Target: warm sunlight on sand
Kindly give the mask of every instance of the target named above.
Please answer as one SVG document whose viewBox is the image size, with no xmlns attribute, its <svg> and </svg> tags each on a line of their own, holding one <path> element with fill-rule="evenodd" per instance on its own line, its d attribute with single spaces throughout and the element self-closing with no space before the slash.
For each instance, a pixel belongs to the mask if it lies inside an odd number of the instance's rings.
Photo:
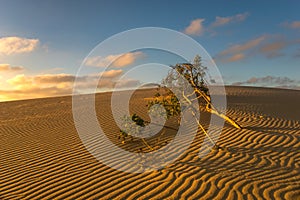
<svg viewBox="0 0 300 200">
<path fill-rule="evenodd" d="M 288 90 L 240 87 L 228 87 L 228 115 L 244 127 L 242 131 L 226 124 L 217 143 L 219 148 L 213 150 L 202 159 L 197 156 L 203 140 L 203 133 L 198 135 L 186 153 L 178 160 L 163 169 L 143 174 L 131 174 L 115 170 L 100 163 L 85 149 L 75 129 L 72 115 L 71 102 L 71 97 L 62 97 L 1 103 L 0 128 L 0 151 L 1 157 L 0 178 L 0 199 L 169 199 L 261 199 L 297 199 L 299 195 L 300 179 L 299 169 L 300 145 L 299 136 L 300 132 L 299 113 L 294 107 L 300 103 L 300 92 Z M 97 104 L 101 110 L 97 113 L 100 123 L 108 137 L 119 146 L 125 149 L 135 151 L 145 146 L 138 140 L 128 141 L 122 144 L 118 137 L 119 130 L 113 120 L 110 109 L 110 93 L 97 94 L 97 99 L 101 98 L 103 104 Z M 147 108 L 145 98 L 153 96 L 156 91 L 148 90 L 133 94 L 131 102 L 133 112 L 144 115 Z M 166 134 L 163 140 L 170 141 L 175 133 L 173 129 L 167 128 Z M 136 167 L 135 161 L 126 163 L 126 167 Z M 203 115 L 202 123 L 207 124 L 209 118 Z"/>
</svg>

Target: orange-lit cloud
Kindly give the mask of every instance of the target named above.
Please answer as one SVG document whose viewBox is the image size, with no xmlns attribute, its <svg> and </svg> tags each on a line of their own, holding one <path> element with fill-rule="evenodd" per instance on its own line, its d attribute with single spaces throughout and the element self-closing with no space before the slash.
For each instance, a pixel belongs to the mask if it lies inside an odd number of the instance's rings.
<svg viewBox="0 0 300 200">
<path fill-rule="evenodd" d="M 266 44 L 262 46 L 261 45 L 260 51 L 268 57 L 270 58 L 275 57 L 281 56 L 283 54 L 280 51 L 285 48 L 288 44 L 288 42 L 281 40 L 283 41 L 277 41 Z"/>
<path fill-rule="evenodd" d="M 23 71 L 24 69 L 24 67 L 20 66 L 12 66 L 9 64 L 0 64 L 0 72 L 16 72 Z"/>
<path fill-rule="evenodd" d="M 1 89 L 0 92 L 0 101 L 12 100 L 27 99 L 56 96 L 63 95 L 71 94 L 72 92 L 72 84 L 67 84 L 63 82 L 59 81 L 51 84 L 41 83 L 38 81 L 36 81 L 37 77 L 41 77 L 39 76 L 27 76 L 23 74 L 19 74 L 12 78 L 7 80 L 6 82 L 8 83 L 11 88 L 9 89 Z M 54 76 L 56 75 L 51 75 Z"/>
<path fill-rule="evenodd" d="M 98 89 L 112 89 L 116 87 L 116 89 L 127 88 L 128 88 L 141 85 L 141 82 L 139 80 L 131 79 L 125 79 L 115 82 L 117 81 L 112 81 L 108 79 L 101 79 L 98 83 Z"/>
<path fill-rule="evenodd" d="M 27 86 L 29 85 L 33 85 L 33 79 L 31 77 L 27 77 L 23 74 L 19 74 L 21 75 L 16 75 L 16 76 L 12 78 L 7 80 L 7 84 L 8 82 L 9 84 L 18 88 L 22 88 Z"/>
<path fill-rule="evenodd" d="M 56 86 L 47 87 L 41 88 L 42 87 L 32 86 L 34 87 L 18 89 L 10 90 L 0 90 L 0 101 L 17 100 L 25 99 L 29 99 L 45 97 L 60 96 L 64 95 L 68 95 L 72 93 L 72 88 L 60 88 Z"/>
<path fill-rule="evenodd" d="M 101 76 L 103 78 L 108 78 L 109 81 L 113 78 L 115 78 L 123 73 L 123 71 L 121 70 L 107 70 L 109 71 L 102 72 L 98 75 L 92 75 L 80 76 L 76 77 L 75 75 L 67 74 L 47 74 L 32 76 L 26 76 L 23 74 L 16 75 L 16 76 L 6 81 L 11 85 L 16 86 L 37 85 L 49 85 L 54 84 L 52 85 L 63 84 L 68 83 L 73 84 L 75 80 L 78 82 L 87 82 L 91 80 L 97 79 Z"/>
<path fill-rule="evenodd" d="M 30 39 L 18 37 L 4 37 L 0 38 L 0 56 L 1 54 L 8 55 L 22 53 L 26 53 L 31 52 L 36 49 L 39 43 L 39 40 L 37 39 Z"/>
<path fill-rule="evenodd" d="M 189 26 L 185 28 L 184 33 L 190 35 L 199 35 L 203 34 L 204 31 L 203 22 L 206 20 L 202 18 L 198 18 L 200 19 L 196 19 L 191 21 Z"/>
<path fill-rule="evenodd" d="M 249 14 L 247 13 L 241 13 L 243 14 L 238 14 L 233 16 L 225 17 L 221 17 L 217 16 L 215 21 L 211 24 L 212 27 L 216 27 L 226 25 L 230 23 L 239 22 L 243 21 L 247 18 Z"/>
<path fill-rule="evenodd" d="M 235 54 L 228 58 L 227 61 L 229 62 L 233 62 L 237 61 L 242 60 L 246 57 L 245 56 L 243 53 L 237 53 L 239 54 Z"/>
<path fill-rule="evenodd" d="M 101 77 L 104 78 L 113 78 L 118 76 L 122 74 L 123 72 L 123 70 L 110 70 L 100 73 Z"/>
<path fill-rule="evenodd" d="M 245 59 L 246 58 L 257 55 L 261 55 L 266 57 L 269 58 L 275 58 L 284 55 L 283 50 L 289 46 L 294 45 L 300 43 L 300 40 L 288 40 L 283 37 L 284 36 L 278 35 L 265 35 L 249 41 L 242 44 L 237 44 L 230 47 L 217 54 L 215 58 L 217 60 L 225 62 L 233 62 Z M 296 54 L 295 53 L 294 58 Z"/>
<path fill-rule="evenodd" d="M 104 57 L 99 56 L 87 58 L 86 62 L 85 60 L 85 64 L 86 66 L 99 67 L 106 67 L 111 64 L 111 66 L 121 68 L 119 67 L 124 67 L 134 63 L 136 60 L 144 56 L 145 55 L 141 52 L 131 52 L 129 53 L 122 54 L 116 55 L 111 55 Z"/>
<path fill-rule="evenodd" d="M 282 23 L 283 26 L 293 29 L 300 29 L 300 21 L 291 21 L 293 22 L 288 22 Z"/>
<path fill-rule="evenodd" d="M 207 26 L 204 26 L 203 24 L 205 20 L 204 18 L 199 18 L 191 21 L 188 27 L 185 28 L 183 32 L 188 35 L 190 35 L 199 36 L 204 34 L 204 32 L 210 32 L 215 34 L 215 33 L 214 29 L 218 27 L 233 23 L 244 21 L 249 15 L 249 13 L 240 13 L 242 14 L 237 14 L 233 16 L 224 17 L 216 16 L 216 20 Z"/>
<path fill-rule="evenodd" d="M 216 55 L 215 60 L 218 60 L 224 62 L 234 62 L 239 61 L 245 59 L 248 54 L 245 54 L 252 50 L 259 47 L 259 46 L 263 44 L 263 41 L 265 41 L 267 37 L 266 36 L 262 36 L 257 38 L 256 38 L 246 42 L 242 44 L 237 44 L 230 47 L 224 50 L 218 54 Z"/>
<path fill-rule="evenodd" d="M 23 89 L 25 90 L 33 88 L 53 87 L 57 87 L 61 88 L 72 85 L 75 79 L 75 76 L 67 74 L 50 74 L 42 75 L 30 76 L 26 76 L 23 74 L 19 74 L 12 78 L 7 80 L 7 84 L 8 83 L 12 86 L 17 89 Z M 81 77 L 79 78 L 83 79 L 86 77 Z"/>
<path fill-rule="evenodd" d="M 232 54 L 236 54 L 253 48 L 256 47 L 262 43 L 266 38 L 265 36 L 262 36 L 255 39 L 249 41 L 243 44 L 240 44 L 234 45 L 225 50 L 220 53 L 221 56 Z"/>
<path fill-rule="evenodd" d="M 0 101 L 8 100 L 12 100 L 32 98 L 46 97 L 64 95 L 71 95 L 73 91 L 73 86 L 75 79 L 77 84 L 76 89 L 83 90 L 107 89 L 113 89 L 118 82 L 118 88 L 130 87 L 135 86 L 140 84 L 139 80 L 126 79 L 118 81 L 118 77 L 124 72 L 119 69 L 117 70 L 111 70 L 103 72 L 97 74 L 93 74 L 82 76 L 77 77 L 71 74 L 46 74 L 31 76 L 27 76 L 23 74 L 19 74 L 5 81 L 11 89 L 0 89 Z M 101 77 L 99 82 L 100 75 Z"/>
</svg>

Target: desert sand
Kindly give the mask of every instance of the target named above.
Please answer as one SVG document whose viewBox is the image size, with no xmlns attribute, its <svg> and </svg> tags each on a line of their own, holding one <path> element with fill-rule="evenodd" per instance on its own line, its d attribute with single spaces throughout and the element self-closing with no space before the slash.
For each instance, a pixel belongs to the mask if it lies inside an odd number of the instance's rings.
<svg viewBox="0 0 300 200">
<path fill-rule="evenodd" d="M 228 109 L 227 115 L 234 119 L 244 128 L 239 130 L 229 125 L 225 125 L 217 143 L 220 148 L 211 150 L 205 157 L 199 158 L 198 152 L 204 137 L 200 132 L 196 137 L 191 146 L 178 160 L 162 169 L 140 174 L 127 173 L 113 169 L 103 164 L 96 159 L 87 151 L 79 138 L 75 128 L 72 113 L 72 97 L 60 97 L 6 102 L 0 103 L 0 199 L 300 199 L 300 91 L 245 87 L 227 87 Z M 108 137 L 119 146 L 125 149 L 134 151 L 144 147 L 140 141 L 129 141 L 122 145 L 117 138 L 120 129 L 114 124 L 110 111 L 110 92 L 96 95 L 107 103 L 99 105 L 98 119 Z M 142 113 L 147 109 L 145 97 L 153 95 L 153 91 L 146 90 L 136 93 L 132 99 L 132 112 Z M 204 116 L 203 123 L 207 121 Z"/>
</svg>

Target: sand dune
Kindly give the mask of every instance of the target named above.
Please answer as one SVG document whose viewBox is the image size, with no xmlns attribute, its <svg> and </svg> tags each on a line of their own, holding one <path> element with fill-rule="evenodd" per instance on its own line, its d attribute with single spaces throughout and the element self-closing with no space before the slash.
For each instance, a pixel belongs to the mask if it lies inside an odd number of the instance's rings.
<svg viewBox="0 0 300 200">
<path fill-rule="evenodd" d="M 191 146 L 178 160 L 164 168 L 156 171 L 139 174 L 125 173 L 106 166 L 95 159 L 84 147 L 75 129 L 72 113 L 72 97 L 63 97 L 7 102 L 1 103 L 0 114 L 0 199 L 300 199 L 300 91 L 244 87 L 227 87 L 228 99 L 228 109 L 227 114 L 245 128 L 238 130 L 226 124 L 217 143 L 220 148 L 211 150 L 205 157 L 199 158 L 198 153 L 204 138 L 204 134 L 198 133 Z M 96 101 L 97 115 L 101 126 L 112 142 L 127 150 L 138 151 L 144 146 L 140 140 L 129 141 L 122 145 L 117 138 L 119 129 L 114 122 L 110 109 L 110 93 L 97 94 L 97 99 L 101 99 L 101 103 Z M 130 110 L 147 118 L 145 97 L 151 97 L 155 91 L 149 90 L 144 90 L 133 95 Z M 175 123 L 170 120 L 166 128 L 168 133 L 160 142 L 171 141 L 176 133 Z M 139 167 L 133 162 L 128 162 L 122 167 Z M 206 124 L 210 116 L 203 115 L 200 120 Z M 118 154 L 114 159 L 118 162 Z M 149 142 L 155 143 L 150 137 Z"/>
</svg>

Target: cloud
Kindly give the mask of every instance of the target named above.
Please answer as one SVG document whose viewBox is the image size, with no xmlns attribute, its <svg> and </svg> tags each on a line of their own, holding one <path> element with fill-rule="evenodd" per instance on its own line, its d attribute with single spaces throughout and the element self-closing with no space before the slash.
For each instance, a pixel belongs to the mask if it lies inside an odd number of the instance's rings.
<svg viewBox="0 0 300 200">
<path fill-rule="evenodd" d="M 236 82 L 231 85 L 234 85 L 239 86 L 246 85 L 265 86 L 283 88 L 296 89 L 300 89 L 300 81 L 298 80 L 294 80 L 287 77 L 286 77 L 267 76 L 263 77 L 253 77 L 245 81 L 240 82 Z"/>
<path fill-rule="evenodd" d="M 16 75 L 16 76 L 12 78 L 7 80 L 7 84 L 8 82 L 9 84 L 14 86 L 27 85 L 32 84 L 32 79 L 27 77 L 23 74 L 19 74 L 21 75 Z"/>
<path fill-rule="evenodd" d="M 99 56 L 86 58 L 88 59 L 85 61 L 85 65 L 87 66 L 98 67 L 106 67 L 112 62 L 120 56 L 121 55 L 108 55 L 110 56 L 103 57 Z"/>
<path fill-rule="evenodd" d="M 23 71 L 24 69 L 24 67 L 20 66 L 12 66 L 8 64 L 0 64 L 0 72 L 16 72 Z"/>
<path fill-rule="evenodd" d="M 256 47 L 262 43 L 266 38 L 265 36 L 261 36 L 261 37 L 256 38 L 245 43 L 241 44 L 237 44 L 232 46 L 225 50 L 220 53 L 220 55 L 224 55 L 233 54 L 239 53 L 253 48 Z"/>
<path fill-rule="evenodd" d="M 205 33 L 206 31 L 215 33 L 213 29 L 217 27 L 223 26 L 229 24 L 244 21 L 249 15 L 249 13 L 240 13 L 242 14 L 237 14 L 233 16 L 224 17 L 216 16 L 216 20 L 206 27 L 205 28 L 203 24 L 205 20 L 204 18 L 200 18 L 192 20 L 189 25 L 183 32 L 188 35 L 192 35 L 197 36 L 203 35 L 204 31 Z"/>
<path fill-rule="evenodd" d="M 106 67 L 110 64 L 114 67 L 118 67 L 118 68 L 127 66 L 134 63 L 137 59 L 141 58 L 144 54 L 141 52 L 132 52 L 128 53 L 115 55 L 109 55 L 105 57 L 98 56 L 94 57 L 87 58 L 86 62 L 85 60 L 85 64 L 86 66 L 99 67 Z"/>
<path fill-rule="evenodd" d="M 28 99 L 44 97 L 48 97 L 55 96 L 72 94 L 72 83 L 66 83 L 65 80 L 49 81 L 43 81 L 39 82 L 42 78 L 42 77 L 47 79 L 45 80 L 49 80 L 49 77 L 55 77 L 55 75 L 47 75 L 29 76 L 25 76 L 24 74 L 20 74 L 6 81 L 11 88 L 6 90 L 0 90 L 0 100 L 11 100 Z M 60 77 L 62 76 L 57 76 Z"/>
<path fill-rule="evenodd" d="M 236 44 L 222 51 L 215 56 L 215 59 L 224 62 L 233 62 L 238 61 L 257 55 L 261 55 L 271 59 L 271 58 L 275 58 L 284 55 L 283 50 L 292 45 L 296 45 L 296 44 L 300 43 L 300 40 L 288 40 L 283 37 L 284 36 L 278 35 L 264 35 L 246 42 L 241 44 Z"/>
<path fill-rule="evenodd" d="M 31 76 L 27 76 L 23 74 L 19 74 L 7 80 L 6 81 L 10 89 L 4 90 L 0 90 L 0 100 L 10 100 L 23 99 L 45 97 L 55 96 L 62 95 L 71 95 L 73 91 L 73 84 L 76 79 L 76 89 L 79 90 L 75 92 L 86 91 L 94 91 L 96 88 L 101 89 L 113 89 L 118 83 L 118 88 L 126 88 L 135 86 L 140 85 L 140 81 L 132 79 L 122 79 L 119 81 L 117 77 L 123 74 L 123 70 L 117 69 L 119 70 L 110 70 L 96 74 L 85 75 L 76 77 L 75 75 L 69 74 L 46 74 Z M 99 80 L 101 74 L 101 78 L 99 82 Z"/>
<path fill-rule="evenodd" d="M 11 100 L 30 99 L 36 98 L 47 97 L 58 96 L 67 95 L 72 93 L 72 88 L 60 88 L 56 86 L 48 87 L 44 88 L 38 87 L 33 87 L 20 89 L 8 90 L 0 90 L 0 99 L 1 101 L 6 100 L 4 101 Z"/>
<path fill-rule="evenodd" d="M 285 48 L 288 44 L 288 42 L 281 40 L 283 41 L 277 41 L 266 44 L 261 46 L 260 48 L 260 52 L 264 54 L 268 57 L 270 58 L 277 57 L 283 55 L 280 51 Z"/>
<path fill-rule="evenodd" d="M 282 23 L 283 26 L 293 29 L 300 29 L 300 21 L 294 21 L 292 22 L 288 22 Z"/>
<path fill-rule="evenodd" d="M 215 21 L 212 25 L 213 27 L 222 26 L 231 22 L 232 21 L 231 17 L 221 17 L 217 16 Z"/>
<path fill-rule="evenodd" d="M 226 25 L 231 23 L 244 21 L 247 17 L 248 17 L 249 13 L 241 13 L 243 14 L 238 14 L 233 16 L 225 17 L 221 17 L 217 16 L 215 20 L 211 25 L 211 27 L 217 27 Z"/>
<path fill-rule="evenodd" d="M 261 45 L 262 43 L 266 38 L 266 36 L 262 36 L 257 38 L 256 38 L 241 44 L 237 44 L 230 47 L 222 51 L 215 56 L 215 60 L 218 60 L 224 62 L 234 62 L 242 60 L 246 58 L 247 57 L 246 53 L 249 51 L 254 49 Z"/>
<path fill-rule="evenodd" d="M 68 83 L 72 83 L 74 82 L 76 77 L 74 75 L 66 74 L 47 74 L 43 75 L 38 75 L 32 78 L 34 82 L 41 84 L 51 84 Z M 81 77 L 80 78 L 84 79 L 87 77 Z"/>
<path fill-rule="evenodd" d="M 71 83 L 73 84 L 75 80 L 78 82 L 87 82 L 91 80 L 98 79 L 101 74 L 101 78 L 109 78 L 110 81 L 113 78 L 115 78 L 123 73 L 123 71 L 121 70 L 107 70 L 109 71 L 102 72 L 99 74 L 80 76 L 76 77 L 75 75 L 67 74 L 47 74 L 32 76 L 26 76 L 23 74 L 16 75 L 16 76 L 6 81 L 10 84 L 16 86 L 16 85 L 41 84 L 53 84 L 55 85 L 65 83 Z"/>
<path fill-rule="evenodd" d="M 191 21 L 189 26 L 185 28 L 184 33 L 190 35 L 201 35 L 204 31 L 203 22 L 206 20 L 202 18 L 198 18 L 200 19 L 196 19 Z"/>
<path fill-rule="evenodd" d="M 141 85 L 141 82 L 139 80 L 131 79 L 124 79 L 120 81 L 117 83 L 117 88 L 129 88 Z"/>
<path fill-rule="evenodd" d="M 108 79 L 101 79 L 98 83 L 98 89 L 111 89 L 115 88 L 117 89 L 128 88 L 137 86 L 141 85 L 141 82 L 139 80 L 131 79 L 122 79 L 118 81 L 112 81 Z"/>
<path fill-rule="evenodd" d="M 6 81 L 8 83 L 11 85 L 23 88 L 23 87 L 27 87 L 29 85 L 36 85 L 36 86 L 49 84 L 50 85 L 56 85 L 66 83 L 73 83 L 76 77 L 74 75 L 64 74 L 50 74 L 31 76 L 25 76 L 24 74 L 20 74 Z M 86 78 L 87 77 L 80 77 L 82 80 Z"/>
<path fill-rule="evenodd" d="M 3 37 L 1 38 L 0 39 L 0 54 L 9 55 L 13 54 L 26 53 L 31 52 L 36 49 L 39 43 L 39 40 L 37 39 L 30 39 L 18 37 Z"/>
<path fill-rule="evenodd" d="M 122 74 L 123 72 L 123 70 L 110 70 L 100 73 L 101 77 L 104 78 L 113 78 L 118 76 Z"/>
<path fill-rule="evenodd" d="M 64 71 L 64 68 L 58 67 L 57 68 L 53 68 L 45 70 L 44 69 L 44 73 L 53 73 L 61 71 Z"/>
<path fill-rule="evenodd" d="M 238 53 L 233 55 L 226 60 L 229 62 L 233 62 L 237 61 L 242 60 L 246 57 L 245 56 L 243 53 Z"/>
</svg>

